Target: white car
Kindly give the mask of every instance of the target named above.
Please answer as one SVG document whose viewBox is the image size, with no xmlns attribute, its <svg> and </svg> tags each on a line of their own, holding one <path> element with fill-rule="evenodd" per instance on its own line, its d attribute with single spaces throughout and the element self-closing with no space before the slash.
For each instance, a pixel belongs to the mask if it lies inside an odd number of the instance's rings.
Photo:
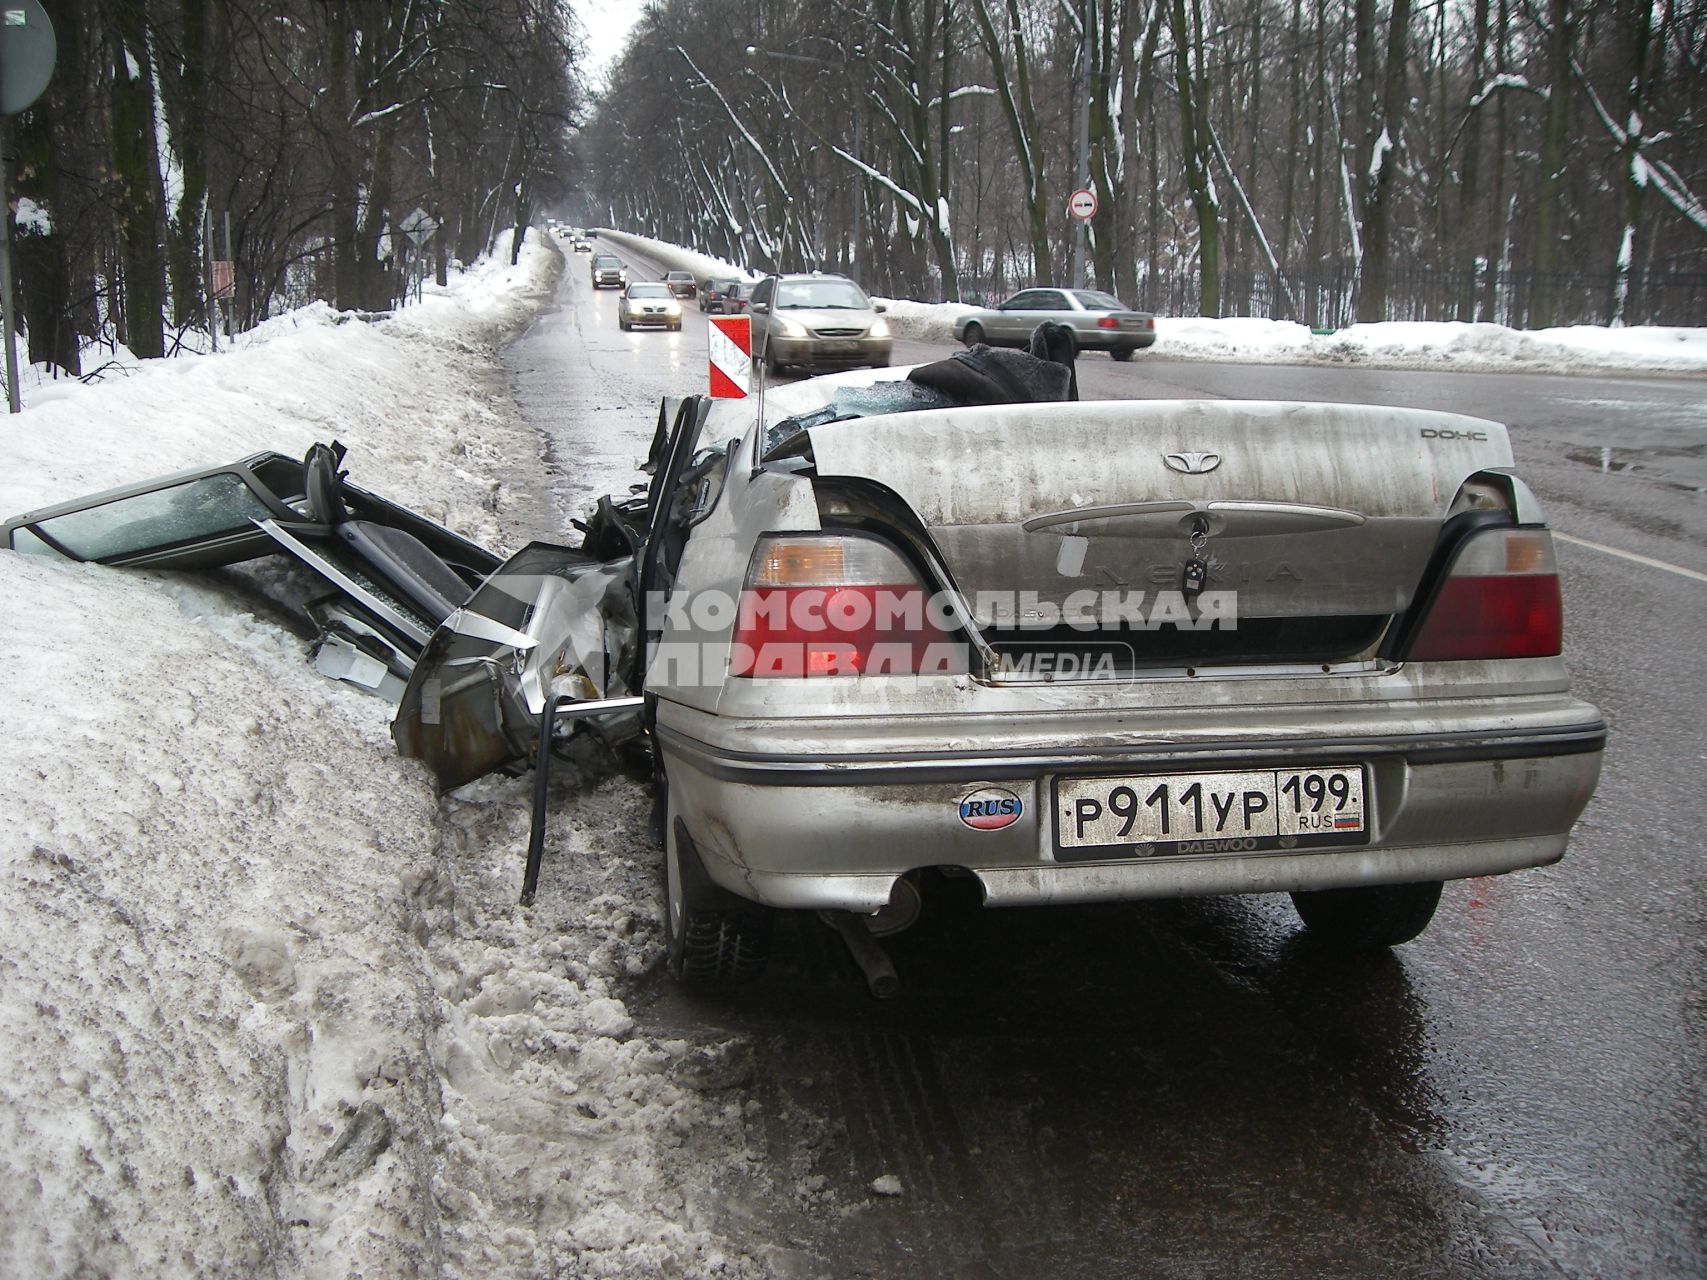
<svg viewBox="0 0 1707 1280">
<path fill-rule="evenodd" d="M 627 286 L 618 302 L 618 323 L 621 330 L 628 331 L 637 326 L 657 326 L 679 331 L 682 325 L 681 305 L 667 284 L 656 282 L 635 282 Z"/>
</svg>

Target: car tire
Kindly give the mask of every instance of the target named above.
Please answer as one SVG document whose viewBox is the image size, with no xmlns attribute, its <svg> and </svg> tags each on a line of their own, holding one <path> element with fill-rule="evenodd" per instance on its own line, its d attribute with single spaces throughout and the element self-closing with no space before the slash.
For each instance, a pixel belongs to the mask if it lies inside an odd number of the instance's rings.
<svg viewBox="0 0 1707 1280">
<path fill-rule="evenodd" d="M 631 330 L 631 324 L 625 319 L 619 319 L 619 327 L 621 330 L 626 332 Z"/>
<path fill-rule="evenodd" d="M 984 331 L 979 323 L 973 322 L 967 325 L 962 336 L 963 343 L 969 348 L 985 341 Z"/>
<path fill-rule="evenodd" d="M 1290 895 L 1295 909 L 1312 937 L 1337 949 L 1352 951 L 1376 951 L 1409 942 L 1424 931 L 1434 915 L 1444 885 L 1439 881 L 1410 884 L 1386 885 L 1294 892 Z"/>
<path fill-rule="evenodd" d="M 1111 349 L 1110 354 L 1113 360 L 1122 362 L 1129 361 L 1137 348 L 1124 347 Z"/>
<path fill-rule="evenodd" d="M 682 328 L 682 324 L 679 321 L 670 327 L 673 332 L 680 332 Z"/>
<path fill-rule="evenodd" d="M 707 875 L 681 819 L 667 820 L 665 859 L 665 942 L 668 967 L 683 982 L 695 985 L 726 985 L 751 981 L 761 974 L 769 957 L 773 920 L 770 910 L 742 900 L 718 888 Z"/>
</svg>

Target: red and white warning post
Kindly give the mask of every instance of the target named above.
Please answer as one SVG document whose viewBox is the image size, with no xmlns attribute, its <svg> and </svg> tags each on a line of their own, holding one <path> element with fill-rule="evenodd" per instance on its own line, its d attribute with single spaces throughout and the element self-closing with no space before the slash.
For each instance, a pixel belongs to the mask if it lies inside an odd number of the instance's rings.
<svg viewBox="0 0 1707 1280">
<path fill-rule="evenodd" d="M 750 316 L 709 316 L 709 392 L 713 398 L 744 398 L 748 395 L 751 382 L 751 357 Z"/>
</svg>

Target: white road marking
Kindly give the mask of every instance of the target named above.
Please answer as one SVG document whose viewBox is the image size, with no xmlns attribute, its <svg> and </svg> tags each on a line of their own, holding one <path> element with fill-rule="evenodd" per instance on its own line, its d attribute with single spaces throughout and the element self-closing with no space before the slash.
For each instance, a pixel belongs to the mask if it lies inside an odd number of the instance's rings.
<svg viewBox="0 0 1707 1280">
<path fill-rule="evenodd" d="M 1559 532 L 1554 530 L 1554 538 L 1648 566 L 1671 572 L 1707 584 L 1707 574 L 1663 561 Z"/>
</svg>

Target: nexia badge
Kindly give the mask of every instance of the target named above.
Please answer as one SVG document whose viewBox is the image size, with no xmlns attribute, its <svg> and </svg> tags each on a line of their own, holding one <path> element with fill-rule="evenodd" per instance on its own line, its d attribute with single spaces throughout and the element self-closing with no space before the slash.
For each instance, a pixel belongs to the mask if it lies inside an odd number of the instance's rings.
<svg viewBox="0 0 1707 1280">
<path fill-rule="evenodd" d="M 960 802 L 959 815 L 963 824 L 975 830 L 994 830 L 1003 828 L 1017 821 L 1023 813 L 1024 803 L 1018 795 L 1004 788 L 987 787 L 970 794 Z"/>
</svg>

